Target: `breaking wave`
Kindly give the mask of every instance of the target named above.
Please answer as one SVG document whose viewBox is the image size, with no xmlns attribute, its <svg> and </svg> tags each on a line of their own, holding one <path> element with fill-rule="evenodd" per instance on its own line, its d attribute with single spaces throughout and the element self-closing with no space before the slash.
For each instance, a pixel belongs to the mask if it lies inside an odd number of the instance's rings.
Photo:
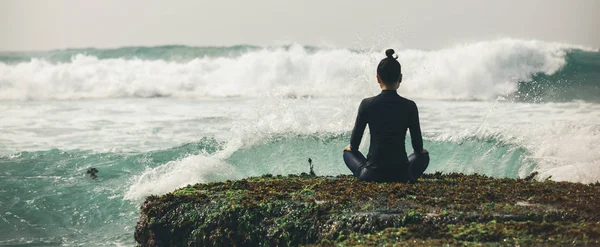
<svg viewBox="0 0 600 247">
<path fill-rule="evenodd" d="M 130 47 L 114 49 L 77 49 L 36 53 L 0 53 L 0 100 L 67 100 L 78 99 L 171 97 L 194 98 L 217 97 L 281 97 L 360 96 L 377 92 L 373 86 L 376 63 L 383 57 L 382 52 L 341 49 L 322 49 L 297 45 L 263 48 L 254 46 L 210 47 L 166 46 L 154 47 Z M 566 101 L 578 100 L 597 101 L 600 94 L 600 53 L 596 50 L 566 44 L 508 39 L 467 44 L 445 49 L 428 51 L 418 50 L 402 50 L 398 52 L 403 69 L 405 80 L 401 87 L 401 92 L 409 97 L 425 99 L 471 100 Z"/>
</svg>

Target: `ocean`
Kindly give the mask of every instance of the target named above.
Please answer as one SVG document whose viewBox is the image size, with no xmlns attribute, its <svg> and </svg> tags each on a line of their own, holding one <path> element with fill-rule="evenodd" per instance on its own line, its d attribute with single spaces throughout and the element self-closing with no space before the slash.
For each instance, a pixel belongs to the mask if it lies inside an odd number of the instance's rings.
<svg viewBox="0 0 600 247">
<path fill-rule="evenodd" d="M 317 175 L 350 174 L 341 159 L 342 149 L 347 145 L 360 100 L 380 93 L 375 77 L 377 62 L 383 58 L 385 48 L 357 50 L 331 47 L 314 47 L 294 45 L 272 47 L 243 46 L 219 47 L 160 46 L 107 49 L 70 49 L 39 52 L 0 52 L 0 245 L 41 246 L 134 246 L 133 233 L 141 204 L 147 195 L 166 193 L 191 183 L 231 180 L 264 174 L 286 174 L 308 172 L 308 158 L 312 159 Z M 511 39 L 498 39 L 464 44 L 436 50 L 396 49 L 405 76 L 398 92 L 418 104 L 425 145 L 432 155 L 428 172 L 455 172 L 484 174 L 495 177 L 524 177 L 537 170 L 540 179 L 592 183 L 600 180 L 600 52 L 596 49 L 558 43 Z M 85 174 L 90 166 L 99 169 L 97 182 Z M 369 134 L 367 130 L 360 149 L 367 154 Z"/>
</svg>

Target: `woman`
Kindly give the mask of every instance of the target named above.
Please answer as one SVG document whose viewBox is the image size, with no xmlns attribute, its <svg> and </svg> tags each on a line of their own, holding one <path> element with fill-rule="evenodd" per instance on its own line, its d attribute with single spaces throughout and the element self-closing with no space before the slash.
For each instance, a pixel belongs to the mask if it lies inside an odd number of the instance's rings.
<svg viewBox="0 0 600 247">
<path fill-rule="evenodd" d="M 423 148 L 423 144 L 417 107 L 414 102 L 398 95 L 397 90 L 402 80 L 401 68 L 393 49 L 387 49 L 385 58 L 380 62 L 377 68 L 377 80 L 382 92 L 378 95 L 370 98 L 362 99 L 349 145 L 344 150 L 344 161 L 355 176 L 364 181 L 391 182 L 400 182 L 415 181 L 427 168 L 429 161 L 428 151 Z M 369 152 L 366 159 L 358 150 L 365 128 L 368 123 L 371 134 Z M 405 148 L 405 140 L 407 128 L 410 132 L 414 153 L 408 157 Z"/>
</svg>

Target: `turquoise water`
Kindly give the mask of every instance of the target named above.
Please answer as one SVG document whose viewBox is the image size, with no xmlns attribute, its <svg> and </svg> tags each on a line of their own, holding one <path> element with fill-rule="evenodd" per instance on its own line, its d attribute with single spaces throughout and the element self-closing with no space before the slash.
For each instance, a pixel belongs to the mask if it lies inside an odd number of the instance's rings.
<svg viewBox="0 0 600 247">
<path fill-rule="evenodd" d="M 49 246 L 134 246 L 133 231 L 141 203 L 147 195 L 165 193 L 190 183 L 236 179 L 264 174 L 288 174 L 308 171 L 307 159 L 311 157 L 318 175 L 349 174 L 341 159 L 341 150 L 348 142 L 359 99 L 379 93 L 371 74 L 382 52 L 291 46 L 266 48 L 250 46 L 220 47 L 188 47 L 184 46 L 132 47 L 113 49 L 71 49 L 58 51 L 0 53 L 0 245 Z M 426 148 L 432 153 L 429 171 L 480 173 L 496 177 L 523 177 L 534 171 L 540 172 L 542 178 L 588 183 L 600 180 L 600 88 L 600 52 L 562 44 L 516 40 L 495 40 L 433 51 L 403 50 L 399 52 L 405 78 L 399 92 L 418 103 Z M 90 166 L 99 169 L 97 181 L 90 179 L 85 173 Z M 360 148 L 365 154 L 368 149 L 368 132 Z"/>
<path fill-rule="evenodd" d="M 55 149 L 47 151 L 23 152 L 7 157 L 0 158 L 0 176 L 2 183 L 2 194 L 6 195 L 0 204 L 3 211 L 0 238 L 7 245 L 31 243 L 33 245 L 82 245 L 107 243 L 105 245 L 132 244 L 132 234 L 138 214 L 137 210 L 139 201 L 123 200 L 123 191 L 128 188 L 127 179 L 137 174 L 146 167 L 155 167 L 166 162 L 197 153 L 202 150 L 214 151 L 217 147 L 209 140 L 184 145 L 167 150 L 156 151 L 138 154 L 98 153 L 87 151 L 63 151 Z M 92 166 L 98 168 L 100 172 L 98 182 L 94 181 L 84 175 L 87 168 Z"/>
<path fill-rule="evenodd" d="M 123 200 L 123 192 L 132 189 L 128 179 L 137 175 L 145 169 L 159 167 L 163 164 L 201 153 L 210 154 L 221 148 L 214 140 L 206 139 L 200 142 L 187 144 L 170 149 L 136 154 L 94 153 L 87 151 L 67 151 L 55 150 L 21 153 L 0 159 L 0 172 L 3 186 L 2 193 L 9 196 L 0 204 L 6 212 L 0 217 L 3 221 L 0 238 L 7 245 L 30 243 L 49 245 L 83 245 L 105 243 L 109 245 L 132 245 L 132 234 L 138 214 L 138 207 L 142 198 Z M 234 169 L 244 173 L 232 176 L 208 170 L 203 181 L 216 181 L 268 173 L 283 174 L 309 172 L 305 160 L 308 156 L 315 160 L 316 172 L 321 175 L 334 175 L 348 173 L 339 161 L 340 149 L 348 140 L 347 134 L 324 139 L 313 136 L 277 138 L 267 143 L 237 151 L 226 160 Z M 531 171 L 533 166 L 524 161 L 525 150 L 510 147 L 492 140 L 485 141 L 469 140 L 459 145 L 452 143 L 426 141 L 425 145 L 438 155 L 432 156 L 431 170 L 477 172 L 500 177 L 518 177 L 520 166 L 527 166 L 526 170 Z M 92 166 L 99 169 L 99 181 L 94 181 L 84 175 L 87 168 Z M 485 157 L 464 154 L 486 152 Z M 294 154 L 281 150 L 295 150 Z M 461 164 L 471 164 L 466 168 Z"/>
</svg>

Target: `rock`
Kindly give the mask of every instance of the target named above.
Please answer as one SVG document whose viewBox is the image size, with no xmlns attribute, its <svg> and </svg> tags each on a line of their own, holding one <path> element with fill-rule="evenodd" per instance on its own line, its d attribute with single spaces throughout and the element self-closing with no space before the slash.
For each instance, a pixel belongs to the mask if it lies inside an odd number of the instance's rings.
<svg viewBox="0 0 600 247">
<path fill-rule="evenodd" d="M 415 184 L 395 183 L 376 183 L 360 181 L 351 176 L 315 177 L 307 174 L 283 176 L 268 175 L 240 180 L 191 185 L 165 195 L 148 197 L 141 207 L 141 215 L 135 230 L 135 239 L 142 246 L 256 246 L 285 246 L 308 245 L 326 246 L 385 245 L 393 243 L 397 245 L 423 246 L 453 244 L 483 243 L 512 245 L 541 243 L 556 244 L 600 244 L 600 200 L 598 196 L 599 185 L 546 181 L 541 182 L 506 178 L 498 179 L 480 175 L 446 174 L 437 173 L 425 175 Z M 536 206 L 522 206 L 523 202 Z"/>
</svg>

